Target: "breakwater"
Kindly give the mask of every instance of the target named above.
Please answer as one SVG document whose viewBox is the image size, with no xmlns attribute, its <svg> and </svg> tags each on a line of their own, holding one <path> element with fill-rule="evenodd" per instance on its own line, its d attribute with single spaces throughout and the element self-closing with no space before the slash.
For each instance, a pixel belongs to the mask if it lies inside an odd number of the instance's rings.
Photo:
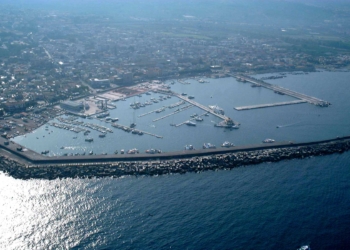
<svg viewBox="0 0 350 250">
<path fill-rule="evenodd" d="M 225 152 L 221 151 L 213 151 L 206 154 L 200 154 L 196 155 L 194 152 L 190 154 L 173 155 L 162 159 L 156 157 L 142 158 L 136 158 L 120 159 L 116 161 L 85 162 L 33 165 L 24 164 L 4 156 L 0 158 L 0 171 L 4 172 L 15 178 L 22 179 L 45 179 L 68 178 L 119 177 L 125 175 L 133 175 L 137 176 L 144 175 L 159 175 L 177 173 L 183 174 L 187 172 L 198 172 L 211 170 L 230 169 L 241 166 L 263 163 L 264 162 L 274 162 L 291 159 L 325 155 L 336 153 L 342 153 L 350 149 L 350 141 L 349 137 L 345 137 L 319 142 L 315 142 L 274 146 L 256 147 L 245 147 L 240 150 L 237 149 Z"/>
</svg>

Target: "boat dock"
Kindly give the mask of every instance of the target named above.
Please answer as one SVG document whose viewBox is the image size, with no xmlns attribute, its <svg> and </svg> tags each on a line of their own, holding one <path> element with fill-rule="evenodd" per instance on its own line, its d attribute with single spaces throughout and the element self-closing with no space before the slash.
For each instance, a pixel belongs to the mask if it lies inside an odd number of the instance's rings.
<svg viewBox="0 0 350 250">
<path fill-rule="evenodd" d="M 155 122 L 166 118 L 179 113 L 192 107 L 194 106 L 191 104 L 189 105 L 188 105 L 184 107 L 183 107 L 177 111 L 175 111 L 171 113 L 161 117 L 153 120 L 153 122 Z"/>
<path fill-rule="evenodd" d="M 145 131 L 144 131 L 137 129 L 132 128 L 128 126 L 120 125 L 122 124 L 113 123 L 112 125 L 113 127 L 121 129 L 127 132 L 131 132 L 133 130 L 137 130 L 139 132 L 143 132 L 141 133 L 156 137 L 157 138 L 163 138 L 163 136 L 158 135 Z"/>
<path fill-rule="evenodd" d="M 268 104 L 255 105 L 247 106 L 235 107 L 234 109 L 238 111 L 247 110 L 263 108 L 279 106 L 290 105 L 304 103 L 308 102 L 305 100 L 294 100 L 296 101 L 283 102 Z"/>
<path fill-rule="evenodd" d="M 257 86 L 265 87 L 265 88 L 273 90 L 274 92 L 279 94 L 286 95 L 302 100 L 317 106 L 326 107 L 330 105 L 330 103 L 328 102 L 315 97 L 310 96 L 294 91 L 275 85 L 254 78 L 249 76 L 243 75 L 236 75 L 237 80 L 245 82 L 249 82 Z"/>
</svg>

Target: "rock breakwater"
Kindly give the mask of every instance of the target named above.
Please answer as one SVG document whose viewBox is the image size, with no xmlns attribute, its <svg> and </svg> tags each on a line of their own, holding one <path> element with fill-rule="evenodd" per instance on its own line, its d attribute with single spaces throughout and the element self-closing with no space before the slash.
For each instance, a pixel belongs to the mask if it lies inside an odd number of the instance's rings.
<svg viewBox="0 0 350 250">
<path fill-rule="evenodd" d="M 81 163 L 34 165 L 28 165 L 22 164 L 10 158 L 2 157 L 0 160 L 0 170 L 15 178 L 22 179 L 40 179 L 73 178 L 114 177 L 119 177 L 125 175 L 159 175 L 175 173 L 198 172 L 211 170 L 230 169 L 241 166 L 263 163 L 264 162 L 274 162 L 291 159 L 325 155 L 336 153 L 342 153 L 350 149 L 350 139 L 336 140 L 325 143 L 316 143 L 302 146 L 294 145 L 286 147 L 257 150 L 236 152 L 230 152 L 222 154 L 216 154 L 200 156 L 195 156 L 187 158 L 178 158 L 163 160 L 133 161 L 102 162 L 98 163 Z"/>
</svg>

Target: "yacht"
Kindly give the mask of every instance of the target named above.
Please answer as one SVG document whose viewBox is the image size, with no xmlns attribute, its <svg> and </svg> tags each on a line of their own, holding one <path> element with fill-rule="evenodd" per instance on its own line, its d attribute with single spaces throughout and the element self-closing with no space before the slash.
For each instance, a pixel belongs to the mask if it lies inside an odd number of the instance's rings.
<svg viewBox="0 0 350 250">
<path fill-rule="evenodd" d="M 134 148 L 129 150 L 126 152 L 129 154 L 135 154 L 139 153 L 138 149 Z"/>
<path fill-rule="evenodd" d="M 204 143 L 203 145 L 203 149 L 215 149 L 216 147 L 216 146 L 210 143 Z"/>
<path fill-rule="evenodd" d="M 230 142 L 226 141 L 222 144 L 222 147 L 228 147 L 226 148 L 230 147 L 234 147 L 234 144 Z"/>
<path fill-rule="evenodd" d="M 268 139 L 263 140 L 263 143 L 271 143 L 276 142 L 274 141 L 276 140 L 272 139 L 266 138 Z"/>
<path fill-rule="evenodd" d="M 188 120 L 188 121 L 185 122 L 186 125 L 191 126 L 196 126 L 196 123 Z"/>
</svg>

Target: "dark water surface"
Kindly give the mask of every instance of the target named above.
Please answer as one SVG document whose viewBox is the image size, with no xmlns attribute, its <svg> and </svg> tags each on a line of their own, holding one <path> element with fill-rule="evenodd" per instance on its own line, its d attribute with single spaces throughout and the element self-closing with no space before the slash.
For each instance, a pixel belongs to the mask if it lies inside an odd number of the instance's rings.
<svg viewBox="0 0 350 250">
<path fill-rule="evenodd" d="M 49 181 L 32 180 L 28 181 L 15 180 L 2 174 L 0 176 L 0 249 L 95 249 L 290 249 L 295 249 L 301 245 L 308 244 L 314 249 L 347 249 L 350 245 L 349 231 L 350 219 L 350 173 L 349 169 L 350 153 L 339 155 L 329 156 L 262 164 L 255 166 L 242 167 L 228 171 L 209 172 L 198 174 L 172 175 L 156 177 L 109 179 L 109 178 L 93 180 L 72 179 Z"/>
</svg>

